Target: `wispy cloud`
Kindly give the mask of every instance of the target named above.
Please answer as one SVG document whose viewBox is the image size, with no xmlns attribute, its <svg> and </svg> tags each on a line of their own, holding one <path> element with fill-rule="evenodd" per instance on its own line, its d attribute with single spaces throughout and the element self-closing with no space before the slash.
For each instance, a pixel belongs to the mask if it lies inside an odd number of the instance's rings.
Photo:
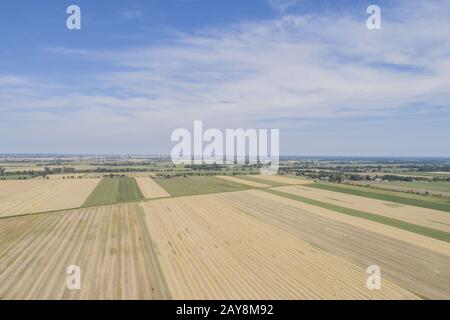
<svg viewBox="0 0 450 320">
<path fill-rule="evenodd" d="M 269 6 L 275 10 L 280 13 L 285 13 L 288 9 L 296 6 L 302 2 L 302 0 L 267 0 Z"/>
<path fill-rule="evenodd" d="M 128 19 L 132 19 L 139 18 L 143 16 L 143 11 L 138 9 L 123 9 L 119 11 L 119 15 L 124 18 Z"/>
</svg>

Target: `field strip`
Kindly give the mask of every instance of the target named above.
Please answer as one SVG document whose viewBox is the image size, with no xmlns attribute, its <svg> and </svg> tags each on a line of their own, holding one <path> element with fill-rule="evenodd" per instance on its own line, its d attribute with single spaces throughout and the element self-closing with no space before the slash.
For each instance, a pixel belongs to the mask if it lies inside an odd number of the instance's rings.
<svg viewBox="0 0 450 320">
<path fill-rule="evenodd" d="M 149 177 L 136 177 L 135 179 L 141 191 L 146 199 L 161 198 L 166 197 L 170 197 L 170 194 L 157 184 L 154 180 Z"/>
<path fill-rule="evenodd" d="M 218 178 L 234 182 L 242 184 L 253 187 L 259 188 L 270 187 L 270 185 L 265 184 L 252 181 L 238 178 L 233 176 L 215 176 Z"/>
<path fill-rule="evenodd" d="M 0 220 L 0 229 L 2 233 L 0 240 L 0 299 L 6 299 L 162 299 L 166 296 L 159 289 L 159 275 L 147 258 L 148 249 L 143 237 L 136 212 L 137 205 L 115 205 L 98 208 L 71 210 L 63 214 L 29 216 L 4 220 Z M 66 285 L 66 270 L 69 265 L 78 265 L 81 269 L 81 290 L 67 290 Z"/>
<path fill-rule="evenodd" d="M 365 285 L 367 278 L 366 270 L 322 250 L 283 230 L 243 212 L 222 199 L 218 194 L 187 197 L 161 199 L 142 203 L 150 235 L 172 297 L 176 299 L 414 299 L 419 297 L 385 279 L 381 290 L 368 290 Z"/>
<path fill-rule="evenodd" d="M 135 208 L 141 230 L 142 237 L 144 242 L 145 242 L 148 260 L 150 262 L 146 265 L 151 265 L 151 269 L 156 275 L 154 278 L 154 282 L 157 283 L 158 290 L 163 298 L 170 299 L 170 294 L 167 287 L 164 277 L 164 275 L 156 255 L 147 226 L 143 209 L 139 204 L 134 204 Z"/>
<path fill-rule="evenodd" d="M 425 196 L 410 195 L 406 193 L 397 192 L 383 189 L 373 188 L 369 191 L 363 187 L 334 185 L 328 184 L 313 183 L 306 186 L 313 188 L 316 188 L 322 190 L 327 190 L 369 198 L 398 203 L 408 205 L 426 208 L 448 212 L 450 212 L 450 203 L 441 202 L 430 200 L 423 200 Z"/>
<path fill-rule="evenodd" d="M 187 177 L 179 177 L 155 179 L 159 186 L 168 192 L 173 197 L 187 196 L 216 193 L 249 189 L 249 187 L 242 184 L 218 178 L 214 176 L 189 176 Z"/>
<path fill-rule="evenodd" d="M 394 203 L 352 195 L 337 192 L 306 187 L 304 186 L 294 186 L 290 187 L 282 187 L 272 188 L 274 190 L 300 196 L 334 205 L 361 211 L 386 217 L 399 220 L 429 228 L 435 229 L 449 233 L 450 231 L 450 214 L 441 211 L 406 205 L 402 205 Z"/>
<path fill-rule="evenodd" d="M 246 178 L 273 186 L 290 185 L 298 185 L 311 184 L 311 181 L 309 180 L 293 177 L 282 176 L 264 175 L 248 175 L 246 176 L 242 176 L 242 178 Z"/>
<path fill-rule="evenodd" d="M 450 192 L 446 191 L 434 190 L 418 186 L 411 187 L 387 183 L 367 182 L 366 181 L 362 182 L 354 181 L 352 185 L 363 187 L 368 185 L 373 188 L 381 189 L 400 192 L 407 192 L 412 191 L 417 192 L 421 194 L 436 195 L 445 197 L 450 198 Z M 428 182 L 428 184 L 433 184 L 432 182 Z"/>
<path fill-rule="evenodd" d="M 370 221 L 345 215 L 259 190 L 250 190 L 246 191 L 217 195 L 242 211 L 280 228 L 329 252 L 345 259 L 363 268 L 375 264 L 380 266 L 384 276 L 398 284 L 423 297 L 438 299 L 450 299 L 450 268 L 450 244 Z"/>
<path fill-rule="evenodd" d="M 273 194 L 299 201 L 315 206 L 352 216 L 376 222 L 401 229 L 407 231 L 432 238 L 446 242 L 450 242 L 450 233 L 426 227 L 396 219 L 391 218 L 377 214 L 374 214 L 328 203 L 301 196 L 270 189 L 263 189 L 266 191 Z"/>
<path fill-rule="evenodd" d="M 15 181 L 17 185 L 13 187 L 15 193 L 10 193 L 6 196 L 1 198 L 0 209 L 0 216 L 8 216 L 51 211 L 77 207 L 80 207 L 90 194 L 96 187 L 100 180 L 98 179 L 82 179 L 64 180 L 49 180 L 39 181 L 33 180 L 31 184 L 25 183 L 22 181 Z"/>
<path fill-rule="evenodd" d="M 118 203 L 131 202 L 135 200 L 139 200 L 144 198 L 144 196 L 141 192 L 137 183 L 134 178 L 126 177 L 116 177 L 114 178 L 103 178 L 97 186 L 92 192 L 83 204 L 83 207 L 90 207 L 99 205 L 114 204 Z"/>
</svg>

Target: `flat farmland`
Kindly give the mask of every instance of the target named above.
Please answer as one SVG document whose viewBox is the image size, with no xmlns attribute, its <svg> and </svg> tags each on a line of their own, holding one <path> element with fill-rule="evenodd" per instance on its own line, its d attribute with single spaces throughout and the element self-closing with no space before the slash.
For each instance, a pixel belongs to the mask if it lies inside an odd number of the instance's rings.
<svg viewBox="0 0 450 320">
<path fill-rule="evenodd" d="M 394 181 L 391 182 L 355 182 L 352 184 L 363 185 L 361 186 L 368 185 L 372 187 L 390 190 L 407 192 L 412 191 L 424 194 L 427 193 L 437 195 L 441 195 L 450 198 L 450 182 L 436 182 L 418 181 L 414 182 Z"/>
<path fill-rule="evenodd" d="M 422 297 L 434 299 L 450 299 L 450 255 L 450 244 L 448 243 L 371 221 L 346 215 L 305 203 L 257 190 L 250 190 L 243 192 L 217 195 L 230 202 L 238 209 L 294 235 L 328 252 L 345 259 L 363 268 L 376 263 L 381 267 L 384 277 L 417 294 Z"/>
<path fill-rule="evenodd" d="M 170 194 L 157 184 L 152 178 L 148 177 L 136 177 L 135 179 L 141 191 L 146 199 L 160 198 L 165 197 L 170 197 Z"/>
<path fill-rule="evenodd" d="M 348 194 L 325 190 L 320 190 L 303 186 L 274 187 L 274 190 L 305 197 L 311 199 L 343 207 L 362 211 L 391 218 L 396 219 L 450 233 L 450 214 L 441 211 L 390 202 Z"/>
<path fill-rule="evenodd" d="M 27 192 L 35 188 L 43 185 L 44 184 L 40 181 L 32 180 L 7 180 L 3 181 L 0 181 L 0 200 L 23 193 Z"/>
<path fill-rule="evenodd" d="M 247 213 L 233 205 L 229 200 L 224 199 L 224 195 L 238 195 L 242 192 L 232 192 L 219 195 L 208 195 L 162 199 L 142 203 L 150 236 L 171 296 L 176 299 L 384 299 L 417 299 L 416 295 L 387 280 L 383 280 L 382 290 L 368 290 L 365 286 L 367 275 L 364 268 L 359 267 L 321 249 L 285 231 Z"/>
<path fill-rule="evenodd" d="M 0 286 L 0 299 L 162 299 L 167 298 L 167 292 L 156 262 L 141 215 L 140 209 L 137 204 L 123 205 L 72 210 L 64 212 L 4 219 L 0 220 Z M 69 265 L 78 265 L 81 269 L 81 290 L 66 289 L 67 269 Z"/>
<path fill-rule="evenodd" d="M 247 189 L 248 187 L 239 183 L 224 180 L 216 177 L 206 176 L 194 176 L 190 177 L 179 177 L 160 179 L 154 179 L 158 184 L 172 196 L 183 196 L 214 193 L 223 192 L 243 190 Z"/>
<path fill-rule="evenodd" d="M 419 299 L 450 299 L 450 221 L 448 213 L 390 201 L 311 187 L 310 181 L 295 177 L 278 177 L 263 184 L 262 179 L 245 176 L 214 177 L 210 176 L 181 177 L 166 179 L 125 176 L 99 179 L 72 179 L 0 181 L 0 299 Z M 374 263 L 382 269 L 382 290 L 368 290 L 366 268 Z M 66 289 L 67 269 L 69 265 L 79 265 L 82 271 L 82 290 Z M 408 227 L 388 223 L 392 217 Z M 288 184 L 285 179 L 294 180 L 296 184 Z"/>
<path fill-rule="evenodd" d="M 103 178 L 97 186 L 86 200 L 83 205 L 85 207 L 109 204 L 131 201 L 135 201 L 144 198 L 144 196 L 139 188 L 138 184 L 134 178 L 126 177 L 116 177 L 114 178 Z"/>
<path fill-rule="evenodd" d="M 0 217 L 4 216 L 19 215 L 80 207 L 96 187 L 100 180 L 98 179 L 74 179 L 70 180 L 34 180 L 0 181 Z"/>
<path fill-rule="evenodd" d="M 313 183 L 306 186 L 323 190 L 333 191 L 350 194 L 375 199 L 391 202 L 420 207 L 443 211 L 450 212 L 450 198 L 442 197 L 426 196 L 393 191 L 344 184 L 322 183 Z"/>
<path fill-rule="evenodd" d="M 239 179 L 240 178 L 261 183 L 269 185 L 275 187 L 275 186 L 294 185 L 310 184 L 312 182 L 309 180 L 307 180 L 303 178 L 291 176 L 282 176 L 272 175 L 274 176 L 266 175 L 247 175 L 245 176 L 239 176 Z"/>
<path fill-rule="evenodd" d="M 263 180 L 270 181 L 281 183 L 289 185 L 297 185 L 308 184 L 312 182 L 303 178 L 294 176 L 274 175 L 268 175 L 266 176 L 261 176 L 259 177 Z"/>
<path fill-rule="evenodd" d="M 215 176 L 218 178 L 234 182 L 252 187 L 261 188 L 266 187 L 270 187 L 270 185 L 257 182 L 246 179 L 242 179 L 237 177 L 231 176 Z"/>
</svg>

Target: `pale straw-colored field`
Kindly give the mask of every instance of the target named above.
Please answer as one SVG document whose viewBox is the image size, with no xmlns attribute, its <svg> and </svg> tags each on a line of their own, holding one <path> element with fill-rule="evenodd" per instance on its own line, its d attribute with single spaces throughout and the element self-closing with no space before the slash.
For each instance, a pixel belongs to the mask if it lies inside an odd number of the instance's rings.
<svg viewBox="0 0 450 320">
<path fill-rule="evenodd" d="M 170 194 L 166 191 L 154 181 L 154 180 L 149 177 L 136 177 L 135 179 L 141 191 L 146 199 L 152 199 L 157 198 L 170 197 Z"/>
<path fill-rule="evenodd" d="M 384 201 L 375 199 L 325 190 L 321 190 L 303 186 L 287 186 L 285 187 L 277 187 L 273 189 L 276 190 L 336 205 L 392 218 L 423 226 L 447 232 L 450 232 L 450 214 L 446 212 L 425 208 Z"/>
<path fill-rule="evenodd" d="M 72 179 L 68 180 L 58 179 L 53 180 L 29 180 L 23 181 L 19 180 L 9 181 L 0 181 L 0 217 L 5 216 L 19 215 L 80 207 L 91 193 L 97 185 L 100 179 Z"/>
<path fill-rule="evenodd" d="M 115 205 L 28 216 L 0 219 L 0 299 L 163 299 L 168 296 L 157 266 L 138 205 L 132 205 Z M 81 271 L 81 290 L 69 290 L 65 284 L 69 276 L 66 272 L 69 265 L 78 265 Z"/>
<path fill-rule="evenodd" d="M 450 247 L 449 243 L 379 223 L 356 217 L 351 216 L 258 190 L 245 191 L 216 195 L 231 203 L 235 208 L 277 227 L 308 242 L 364 268 L 373 264 L 379 265 L 383 271 L 383 279 L 387 278 L 421 296 L 434 299 L 450 299 L 450 268 Z"/>
<path fill-rule="evenodd" d="M 366 286 L 367 275 L 364 269 L 346 261 L 315 246 L 292 234 L 243 212 L 218 195 L 197 196 L 155 200 L 142 203 L 145 213 L 148 229 L 171 296 L 176 299 L 414 299 L 418 296 L 385 279 L 381 290 L 369 290 Z"/>
</svg>

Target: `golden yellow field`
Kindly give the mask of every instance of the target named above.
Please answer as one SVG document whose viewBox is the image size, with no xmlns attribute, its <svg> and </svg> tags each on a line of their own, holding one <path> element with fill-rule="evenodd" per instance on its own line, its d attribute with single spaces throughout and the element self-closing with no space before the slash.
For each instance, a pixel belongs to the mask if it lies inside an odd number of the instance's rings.
<svg viewBox="0 0 450 320">
<path fill-rule="evenodd" d="M 154 181 L 149 177 L 136 177 L 135 179 L 141 191 L 146 199 L 161 198 L 166 197 L 170 197 L 170 194 L 161 187 Z"/>
<path fill-rule="evenodd" d="M 270 185 L 265 184 L 256 182 L 249 180 L 241 179 L 236 177 L 230 176 L 215 176 L 218 178 L 238 183 L 249 186 L 254 187 L 260 188 L 263 187 L 270 187 Z"/>
<path fill-rule="evenodd" d="M 168 297 L 152 251 L 138 205 L 116 205 L 29 216 L 0 219 L 0 299 L 162 299 Z M 69 265 L 78 265 L 81 269 L 81 290 L 68 290 L 66 286 L 67 276 L 66 272 Z"/>
<path fill-rule="evenodd" d="M 325 202 L 340 206 L 376 214 L 420 225 L 447 232 L 450 232 L 450 214 L 446 212 L 396 203 L 373 199 L 347 194 L 325 190 L 321 190 L 303 186 L 288 186 L 284 187 L 277 187 L 273 189 L 276 190 Z"/>
<path fill-rule="evenodd" d="M 53 180 L 30 180 L 22 181 L 18 180 L 10 181 L 0 181 L 0 216 L 6 216 L 19 215 L 80 207 L 97 185 L 100 179 L 72 179 L 68 180 L 57 179 Z"/>
<path fill-rule="evenodd" d="M 150 235 L 168 287 L 172 297 L 176 299 L 378 299 L 382 298 L 397 299 L 414 299 L 419 297 L 385 279 L 382 290 L 369 291 L 365 286 L 366 276 L 365 270 L 306 242 L 301 239 L 245 213 L 230 204 L 218 195 L 188 197 L 156 200 L 142 203 Z"/>
</svg>

